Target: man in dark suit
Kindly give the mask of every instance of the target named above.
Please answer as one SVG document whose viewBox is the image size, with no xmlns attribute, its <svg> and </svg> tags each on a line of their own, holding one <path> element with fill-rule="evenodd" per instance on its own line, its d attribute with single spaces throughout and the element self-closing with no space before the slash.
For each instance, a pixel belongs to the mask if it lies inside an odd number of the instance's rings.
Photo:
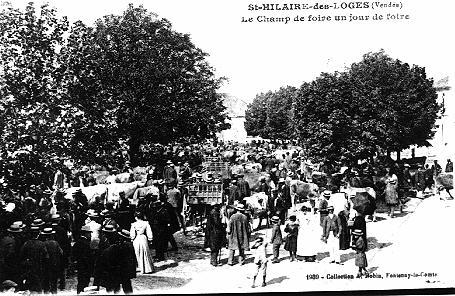
<svg viewBox="0 0 455 296">
<path fill-rule="evenodd" d="M 242 202 L 241 193 L 238 186 L 237 185 L 237 180 L 235 179 L 234 178 L 231 182 L 231 184 L 228 189 L 229 193 L 228 198 L 228 205 L 232 205 L 236 202 Z"/>
<path fill-rule="evenodd" d="M 242 266 L 244 264 L 245 256 L 245 250 L 249 250 L 249 240 L 251 231 L 247 216 L 241 212 L 244 211 L 244 204 L 238 204 L 229 220 L 227 228 L 229 253 L 228 262 L 229 265 L 234 265 L 234 258 L 235 250 L 239 250 L 239 262 Z"/>
<path fill-rule="evenodd" d="M 108 285 L 106 286 L 107 292 L 113 292 L 117 294 L 120 290 L 120 286 L 121 284 L 124 294 L 131 294 L 133 291 L 131 281 L 131 279 L 136 277 L 136 258 L 134 248 L 131 242 L 129 230 L 122 230 L 117 233 L 119 239 L 107 249 L 103 255 L 106 261 L 104 265 L 108 275 Z"/>
<path fill-rule="evenodd" d="M 83 291 L 85 287 L 88 287 L 90 282 L 90 278 L 93 272 L 91 261 L 91 250 L 90 245 L 91 229 L 87 226 L 83 226 L 80 232 L 80 237 L 76 239 L 76 241 L 72 248 L 72 257 L 77 269 L 77 294 L 79 294 Z"/>
<path fill-rule="evenodd" d="M 163 178 L 166 184 L 172 184 L 176 185 L 177 177 L 177 172 L 175 169 L 174 165 L 170 159 L 169 161 L 168 159 L 167 164 L 164 168 L 163 174 Z"/>
<path fill-rule="evenodd" d="M 62 262 L 61 267 L 58 273 L 59 285 L 60 290 L 65 290 L 65 271 L 68 266 L 69 262 L 69 258 L 71 251 L 71 241 L 66 230 L 61 226 L 61 217 L 58 213 L 51 216 L 51 224 L 52 228 L 55 232 L 55 239 L 61 248 L 63 252 Z"/>
<path fill-rule="evenodd" d="M 57 294 L 57 285 L 58 277 L 61 271 L 61 267 L 63 259 L 63 251 L 56 240 L 54 239 L 55 231 L 51 228 L 45 228 L 40 232 L 40 236 L 43 240 L 47 251 L 49 255 L 47 262 L 46 268 L 46 272 L 44 275 L 44 290 L 47 294 L 49 292 L 53 294 Z"/>
<path fill-rule="evenodd" d="M 330 263 L 334 262 L 338 264 L 340 263 L 339 244 L 339 236 L 341 229 L 341 223 L 339 217 L 336 215 L 334 215 L 334 210 L 333 206 L 327 206 L 328 215 L 324 218 L 322 228 L 323 226 L 323 233 L 322 240 L 328 245 L 330 254 Z"/>
<path fill-rule="evenodd" d="M 247 181 L 243 178 L 244 176 L 243 174 L 239 174 L 238 177 L 237 181 L 237 185 L 239 189 L 240 193 L 240 197 L 242 201 L 244 199 L 242 198 L 249 197 L 251 194 L 250 187 L 248 181 Z"/>
<path fill-rule="evenodd" d="M 24 288 L 29 290 L 35 292 L 41 293 L 43 291 L 44 281 L 44 276 L 47 272 L 46 267 L 49 256 L 48 252 L 44 243 L 38 239 L 40 230 L 39 227 L 31 227 L 31 239 L 26 242 L 22 247 L 20 253 L 20 260 L 24 267 L 25 272 L 23 275 Z"/>
<path fill-rule="evenodd" d="M 226 226 L 222 222 L 220 211 L 220 205 L 215 205 L 212 209 L 207 219 L 206 231 L 205 236 L 204 247 L 210 247 L 211 253 L 211 257 L 210 264 L 214 266 L 218 266 L 219 262 L 218 261 L 218 256 L 221 249 L 223 247 L 226 245 Z"/>
<path fill-rule="evenodd" d="M 17 223 L 12 225 L 7 229 L 7 233 L 4 237 L 0 239 L 0 281 L 2 282 L 9 279 L 19 284 L 20 272 L 19 256 L 19 252 L 21 245 L 21 240 L 20 236 L 23 235 L 23 230 L 26 225 Z"/>
</svg>

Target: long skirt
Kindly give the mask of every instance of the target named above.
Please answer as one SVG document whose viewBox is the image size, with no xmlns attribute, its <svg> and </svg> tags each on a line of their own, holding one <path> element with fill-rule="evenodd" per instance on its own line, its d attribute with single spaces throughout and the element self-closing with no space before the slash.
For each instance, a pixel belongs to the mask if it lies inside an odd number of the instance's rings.
<svg viewBox="0 0 455 296">
<path fill-rule="evenodd" d="M 286 238 L 285 242 L 284 249 L 290 252 L 297 252 L 297 236 L 289 236 L 289 234 Z"/>
<path fill-rule="evenodd" d="M 148 244 L 147 236 L 143 234 L 142 234 L 140 235 L 139 235 L 134 239 L 133 244 L 136 256 L 137 261 L 137 265 L 141 273 L 150 273 L 154 272 L 154 268 L 152 256 Z"/>
<path fill-rule="evenodd" d="M 389 184 L 386 185 L 385 194 L 385 202 L 389 205 L 397 205 L 398 203 L 398 195 L 397 191 L 396 186 L 389 183 Z"/>
<path fill-rule="evenodd" d="M 355 265 L 363 268 L 368 266 L 367 262 L 367 258 L 365 252 L 357 252 L 355 256 Z"/>
</svg>

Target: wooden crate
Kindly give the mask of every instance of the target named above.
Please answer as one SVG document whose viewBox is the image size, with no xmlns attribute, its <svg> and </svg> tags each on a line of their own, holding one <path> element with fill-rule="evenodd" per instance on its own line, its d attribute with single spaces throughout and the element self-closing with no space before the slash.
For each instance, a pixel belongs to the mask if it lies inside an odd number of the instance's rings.
<svg viewBox="0 0 455 296">
<path fill-rule="evenodd" d="M 210 203 L 220 204 L 222 203 L 223 193 L 223 185 L 219 183 L 197 183 L 188 185 L 188 203 L 191 204 L 212 204 Z"/>
</svg>

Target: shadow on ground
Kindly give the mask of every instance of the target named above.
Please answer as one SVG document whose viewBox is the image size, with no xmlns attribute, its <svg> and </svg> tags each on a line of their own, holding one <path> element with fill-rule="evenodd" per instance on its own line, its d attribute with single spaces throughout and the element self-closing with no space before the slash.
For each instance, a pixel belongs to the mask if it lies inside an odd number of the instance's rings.
<svg viewBox="0 0 455 296">
<path fill-rule="evenodd" d="M 289 278 L 286 276 L 282 276 L 280 277 L 274 278 L 268 281 L 267 284 L 268 285 L 278 284 L 284 281 Z"/>
<path fill-rule="evenodd" d="M 374 237 L 368 237 L 368 250 L 372 250 L 378 248 L 380 249 L 385 248 L 390 246 L 394 243 L 388 242 L 380 242 Z M 356 251 L 353 251 L 347 254 L 342 254 L 341 257 L 341 261 L 342 263 L 352 259 L 355 258 Z"/>
</svg>

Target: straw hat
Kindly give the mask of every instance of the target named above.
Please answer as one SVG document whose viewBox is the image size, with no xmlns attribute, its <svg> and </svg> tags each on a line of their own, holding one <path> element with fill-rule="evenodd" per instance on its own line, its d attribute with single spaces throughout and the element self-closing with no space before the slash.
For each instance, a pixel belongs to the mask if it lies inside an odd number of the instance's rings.
<svg viewBox="0 0 455 296">
<path fill-rule="evenodd" d="M 269 220 L 273 223 L 278 223 L 280 219 L 279 218 L 278 216 L 274 216 Z"/>
<path fill-rule="evenodd" d="M 100 216 L 105 217 L 109 217 L 113 215 L 114 214 L 110 211 L 106 209 L 101 211 Z"/>
<path fill-rule="evenodd" d="M 124 237 L 122 238 L 130 239 L 130 232 L 128 230 L 122 229 L 122 230 L 117 232 L 119 236 Z"/>
<path fill-rule="evenodd" d="M 52 214 L 50 220 L 53 221 L 57 221 L 61 220 L 61 216 L 58 214 Z"/>
<path fill-rule="evenodd" d="M 40 227 L 38 226 L 32 226 L 29 228 L 30 232 L 40 232 Z"/>
<path fill-rule="evenodd" d="M 99 213 L 98 213 L 93 209 L 89 209 L 86 213 L 87 216 L 94 218 L 96 218 L 100 216 Z"/>
<path fill-rule="evenodd" d="M 15 225 L 22 229 L 23 229 L 27 226 L 21 221 L 20 221 L 13 222 L 13 225 Z"/>
<path fill-rule="evenodd" d="M 40 230 L 40 234 L 43 235 L 51 235 L 57 233 L 51 228 L 44 228 L 41 232 Z"/>
<path fill-rule="evenodd" d="M 49 189 L 45 189 L 47 190 L 43 191 L 43 194 L 48 195 L 52 195 L 53 193 L 53 191 Z"/>
<path fill-rule="evenodd" d="M 107 225 L 101 230 L 104 232 L 108 233 L 112 233 L 116 232 L 115 227 L 112 225 Z"/>
<path fill-rule="evenodd" d="M 46 223 L 41 219 L 35 219 L 31 224 L 32 228 L 33 226 L 37 227 L 40 227 L 44 225 Z"/>
<path fill-rule="evenodd" d="M 331 191 L 327 190 L 326 190 L 323 192 L 323 196 L 326 197 L 330 197 L 331 195 Z"/>
<path fill-rule="evenodd" d="M 23 229 L 18 225 L 13 224 L 13 225 L 10 226 L 7 230 L 8 232 L 13 233 L 19 233 L 23 232 Z"/>
<path fill-rule="evenodd" d="M 1 287 L 2 289 L 6 289 L 13 288 L 17 287 L 17 285 L 14 281 L 10 280 L 6 280 L 2 282 Z"/>
<path fill-rule="evenodd" d="M 362 230 L 358 229 L 356 229 L 352 231 L 352 234 L 355 235 L 359 236 L 363 235 L 363 234 Z"/>
<path fill-rule="evenodd" d="M 91 230 L 89 226 L 85 225 L 83 226 L 82 226 L 80 231 L 83 232 L 91 232 Z"/>
</svg>

